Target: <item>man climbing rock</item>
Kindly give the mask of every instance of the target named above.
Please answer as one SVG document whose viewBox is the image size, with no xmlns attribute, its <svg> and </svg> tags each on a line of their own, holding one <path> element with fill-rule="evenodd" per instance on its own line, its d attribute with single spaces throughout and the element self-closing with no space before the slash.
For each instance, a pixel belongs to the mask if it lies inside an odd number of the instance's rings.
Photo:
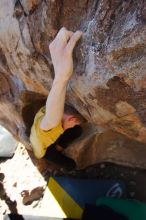
<svg viewBox="0 0 146 220">
<path fill-rule="evenodd" d="M 69 80 L 72 75 L 73 71 L 73 62 L 72 53 L 75 46 L 77 42 L 80 38 L 83 32 L 80 31 L 72 32 L 63 27 L 58 33 L 54 40 L 53 40 L 49 46 L 51 56 L 54 68 L 55 75 L 53 83 L 46 102 L 46 106 L 41 108 L 34 118 L 34 122 L 31 131 L 30 139 L 33 151 L 35 155 L 38 159 L 42 158 L 46 153 L 47 149 L 55 143 L 58 139 L 66 130 L 74 127 L 81 124 L 84 120 L 80 115 L 80 114 L 70 107 L 66 105 L 64 108 L 65 102 L 65 98 L 67 85 Z M 57 145 L 55 150 L 62 151 L 62 146 Z"/>
</svg>

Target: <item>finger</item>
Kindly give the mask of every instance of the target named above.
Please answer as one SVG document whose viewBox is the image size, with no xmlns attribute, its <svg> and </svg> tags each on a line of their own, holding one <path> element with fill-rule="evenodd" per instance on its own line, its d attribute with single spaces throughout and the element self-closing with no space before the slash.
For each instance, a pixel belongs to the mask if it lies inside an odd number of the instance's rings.
<svg viewBox="0 0 146 220">
<path fill-rule="evenodd" d="M 58 43 L 62 43 L 62 45 L 66 46 L 67 43 L 70 38 L 72 37 L 73 33 L 72 31 L 68 31 L 64 26 L 63 29 L 62 27 L 56 36 L 56 40 L 60 42 Z"/>
<path fill-rule="evenodd" d="M 66 47 L 66 50 L 70 51 L 71 52 L 72 52 L 78 40 L 79 40 L 83 33 L 80 31 L 76 31 L 72 36 L 69 41 Z"/>
<path fill-rule="evenodd" d="M 63 34 L 61 33 L 67 30 L 65 27 L 62 27 L 58 32 L 56 36 L 57 39 L 60 35 L 61 35 Z"/>
<path fill-rule="evenodd" d="M 66 31 L 65 36 L 66 34 L 66 42 L 68 42 L 68 40 L 72 37 L 74 33 L 71 31 Z"/>
</svg>

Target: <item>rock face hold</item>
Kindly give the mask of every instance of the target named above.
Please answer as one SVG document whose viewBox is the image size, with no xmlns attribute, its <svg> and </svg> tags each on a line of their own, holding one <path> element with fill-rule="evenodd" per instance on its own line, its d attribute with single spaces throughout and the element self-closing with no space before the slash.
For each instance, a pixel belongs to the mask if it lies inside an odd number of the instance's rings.
<svg viewBox="0 0 146 220">
<path fill-rule="evenodd" d="M 48 45 L 55 36 L 59 29 L 63 26 L 70 30 L 74 31 L 78 29 L 84 32 L 83 36 L 76 48 L 74 54 L 74 74 L 69 83 L 67 95 L 67 102 L 77 109 L 90 123 L 100 126 L 102 128 L 111 129 L 141 143 L 146 143 L 146 56 L 146 5 L 143 0 L 130 0 L 126 1 L 120 0 L 78 0 L 80 1 L 73 0 L 67 1 L 47 0 L 43 1 L 37 0 L 0 0 L 0 91 L 0 123 L 8 129 L 15 137 L 26 145 L 29 144 L 28 138 L 34 115 L 38 108 L 44 104 L 53 79 L 53 69 L 49 53 Z"/>
</svg>

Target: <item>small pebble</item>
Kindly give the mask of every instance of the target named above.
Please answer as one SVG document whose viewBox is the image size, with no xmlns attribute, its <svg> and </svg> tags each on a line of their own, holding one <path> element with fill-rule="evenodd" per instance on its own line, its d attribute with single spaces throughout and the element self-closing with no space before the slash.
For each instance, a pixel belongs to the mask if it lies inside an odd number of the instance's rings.
<svg viewBox="0 0 146 220">
<path fill-rule="evenodd" d="M 133 174 L 134 176 L 137 175 L 137 171 L 134 171 Z"/>
<path fill-rule="evenodd" d="M 135 192 L 130 192 L 130 196 L 133 197 L 135 196 Z"/>
<path fill-rule="evenodd" d="M 13 185 L 13 187 L 17 187 L 17 183 L 16 181 Z"/>
<path fill-rule="evenodd" d="M 129 184 L 133 186 L 136 186 L 136 182 L 134 181 L 130 181 Z"/>
<path fill-rule="evenodd" d="M 100 168 L 103 169 L 106 167 L 105 164 L 100 164 Z"/>
</svg>

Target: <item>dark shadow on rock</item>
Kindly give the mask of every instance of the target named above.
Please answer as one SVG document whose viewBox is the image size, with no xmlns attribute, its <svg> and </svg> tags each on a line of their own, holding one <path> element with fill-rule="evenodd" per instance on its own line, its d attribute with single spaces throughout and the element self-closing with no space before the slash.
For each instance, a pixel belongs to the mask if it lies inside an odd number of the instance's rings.
<svg viewBox="0 0 146 220">
<path fill-rule="evenodd" d="M 46 101 L 46 97 L 45 97 L 42 95 L 38 93 L 30 92 L 26 91 L 28 92 L 23 93 L 22 98 L 22 99 L 25 104 L 25 105 L 22 110 L 22 116 L 26 127 L 26 131 L 25 133 L 29 138 L 31 127 L 32 126 L 35 115 L 40 108 L 45 105 Z"/>
<path fill-rule="evenodd" d="M 137 141 L 132 140 L 128 138 L 123 135 L 116 132 L 110 129 L 100 130 L 97 125 L 97 127 L 92 126 L 94 125 L 87 124 L 83 131 L 83 135 L 77 140 L 70 145 L 65 151 L 66 156 L 67 156 L 75 160 L 78 169 L 85 169 L 85 168 L 98 163 L 103 162 L 110 162 L 118 164 L 132 167 L 136 167 L 146 169 L 146 144 L 143 144 Z"/>
</svg>

